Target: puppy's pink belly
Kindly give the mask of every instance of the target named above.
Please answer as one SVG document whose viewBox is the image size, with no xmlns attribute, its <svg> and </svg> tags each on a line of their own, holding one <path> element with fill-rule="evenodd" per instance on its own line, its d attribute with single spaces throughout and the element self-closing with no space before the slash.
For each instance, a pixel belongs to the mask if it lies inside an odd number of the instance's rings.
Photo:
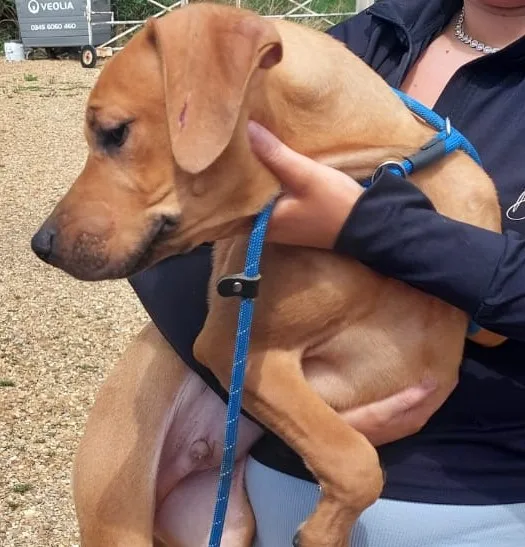
<svg viewBox="0 0 525 547">
<path fill-rule="evenodd" d="M 157 509 L 156 530 L 169 546 L 169 538 L 178 538 L 173 544 L 194 547 L 205 545 L 213 513 L 218 473 L 223 452 L 226 405 L 195 373 L 190 373 L 173 404 L 174 416 L 166 436 L 160 460 L 157 481 Z M 249 518 L 245 505 L 243 482 L 244 460 L 251 446 L 262 434 L 261 428 L 241 415 L 239 423 L 236 457 L 236 477 L 230 500 L 225 534 L 233 533 L 237 537 L 235 529 L 242 529 Z M 231 545 L 240 545 L 244 544 L 237 539 Z M 181 541 L 182 537 L 190 542 Z"/>
<path fill-rule="evenodd" d="M 167 496 L 157 513 L 155 525 L 156 535 L 169 547 L 207 547 L 213 518 L 219 472 L 219 467 L 195 473 L 182 480 L 180 484 Z M 241 547 L 251 545 L 254 533 L 254 518 L 244 488 L 244 471 L 246 458 L 237 461 L 230 493 L 225 525 L 221 543 L 221 547 Z"/>
</svg>

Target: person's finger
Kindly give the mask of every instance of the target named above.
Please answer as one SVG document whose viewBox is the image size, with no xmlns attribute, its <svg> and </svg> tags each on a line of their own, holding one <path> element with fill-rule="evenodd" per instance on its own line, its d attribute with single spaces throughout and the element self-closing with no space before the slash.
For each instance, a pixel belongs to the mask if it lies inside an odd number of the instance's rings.
<svg viewBox="0 0 525 547">
<path fill-rule="evenodd" d="M 421 429 L 438 406 L 433 399 L 432 392 L 436 390 L 437 384 L 432 382 L 423 382 L 421 385 L 409 388 L 386 399 L 360 407 L 342 414 L 341 416 L 348 424 L 364 434 L 373 445 L 378 446 L 395 441 L 415 433 Z"/>
<path fill-rule="evenodd" d="M 295 193 L 301 193 L 317 181 L 320 177 L 325 176 L 327 167 L 294 151 L 279 140 L 275 135 L 259 124 L 253 121 L 248 122 L 248 134 L 252 149 L 259 158 L 276 176 L 288 189 Z"/>
<path fill-rule="evenodd" d="M 437 384 L 430 381 L 426 381 L 419 385 L 408 388 L 402 391 L 382 400 L 350 410 L 343 414 L 343 418 L 352 425 L 365 421 L 369 422 L 376 427 L 387 424 L 393 420 L 404 417 L 408 414 L 416 411 L 419 406 L 426 401 L 427 397 L 436 389 Z"/>
<path fill-rule="evenodd" d="M 405 415 L 417 411 L 421 404 L 425 402 L 427 398 L 437 387 L 437 383 L 428 381 L 419 385 L 412 387 L 406 389 L 400 393 L 378 403 L 384 415 L 389 415 L 393 417 Z"/>
</svg>

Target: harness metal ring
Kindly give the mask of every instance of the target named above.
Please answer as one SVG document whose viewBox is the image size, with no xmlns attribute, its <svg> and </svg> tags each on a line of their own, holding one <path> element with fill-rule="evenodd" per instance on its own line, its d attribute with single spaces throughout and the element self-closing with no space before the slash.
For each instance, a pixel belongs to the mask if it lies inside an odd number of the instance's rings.
<svg viewBox="0 0 525 547">
<path fill-rule="evenodd" d="M 399 162 L 391 160 L 389 160 L 382 163 L 377 167 L 372 176 L 370 180 L 370 184 L 374 183 L 377 176 L 379 170 L 384 167 L 392 166 L 396 168 L 401 172 L 403 177 L 406 178 L 407 176 L 407 172 L 404 166 Z"/>
</svg>

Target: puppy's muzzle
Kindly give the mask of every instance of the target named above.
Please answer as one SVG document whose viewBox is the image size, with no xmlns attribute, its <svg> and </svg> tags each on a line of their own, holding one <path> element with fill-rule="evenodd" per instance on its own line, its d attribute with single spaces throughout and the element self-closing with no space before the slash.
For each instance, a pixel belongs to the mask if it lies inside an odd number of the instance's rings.
<svg viewBox="0 0 525 547">
<path fill-rule="evenodd" d="M 43 261 L 62 270 L 79 279 L 88 280 L 96 280 L 125 277 L 150 264 L 157 246 L 165 243 L 179 227 L 179 215 L 161 216 L 153 221 L 147 222 L 147 228 L 138 229 L 133 237 L 126 233 L 113 228 L 111 223 L 92 220 L 86 223 L 84 217 L 81 222 L 69 222 L 66 231 L 54 218 L 48 219 L 34 235 L 31 240 L 32 251 Z M 136 242 L 126 247 L 124 243 L 130 239 Z"/>
</svg>

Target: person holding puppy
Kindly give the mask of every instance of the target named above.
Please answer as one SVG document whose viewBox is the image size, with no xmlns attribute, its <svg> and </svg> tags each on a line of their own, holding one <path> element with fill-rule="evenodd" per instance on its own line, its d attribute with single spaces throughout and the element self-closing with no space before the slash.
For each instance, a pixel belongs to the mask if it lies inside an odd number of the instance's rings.
<svg viewBox="0 0 525 547">
<path fill-rule="evenodd" d="M 510 338 L 500 346 L 488 349 L 467 341 L 458 385 L 439 409 L 430 384 L 412 388 L 389 399 L 350 412 L 344 417 L 376 445 L 387 476 L 382 498 L 364 512 L 353 529 L 351 547 L 457 547 L 470 546 L 521 547 L 525 542 L 525 371 L 522 357 L 525 353 L 525 181 L 522 153 L 525 123 L 525 0 L 379 0 L 370 8 L 327 31 L 365 61 L 387 81 L 445 117 L 474 144 L 488 173 L 494 179 L 502 208 L 503 234 L 498 234 L 445 218 L 411 182 L 383 170 L 367 191 L 351 178 L 294 152 L 261 127 L 251 122 L 249 132 L 253 151 L 282 182 L 286 193 L 279 199 L 269 226 L 268 240 L 284 244 L 321 247 L 354 257 L 382 274 L 402 280 L 469 313 L 479 326 Z M 257 523 L 256 547 L 289 547 L 298 525 L 310 513 L 319 497 L 317 485 L 298 457 L 274 435 L 266 434 L 252 449 L 246 472 L 246 485 Z M 191 361 L 193 356 L 180 351 L 181 346 L 190 348 L 207 312 L 205 302 L 210 263 L 209 248 L 204 246 L 188 256 L 169 259 L 129 280 L 155 322 L 171 325 L 163 330 L 183 359 Z M 191 278 L 194 290 L 176 289 L 176 279 Z"/>
</svg>

